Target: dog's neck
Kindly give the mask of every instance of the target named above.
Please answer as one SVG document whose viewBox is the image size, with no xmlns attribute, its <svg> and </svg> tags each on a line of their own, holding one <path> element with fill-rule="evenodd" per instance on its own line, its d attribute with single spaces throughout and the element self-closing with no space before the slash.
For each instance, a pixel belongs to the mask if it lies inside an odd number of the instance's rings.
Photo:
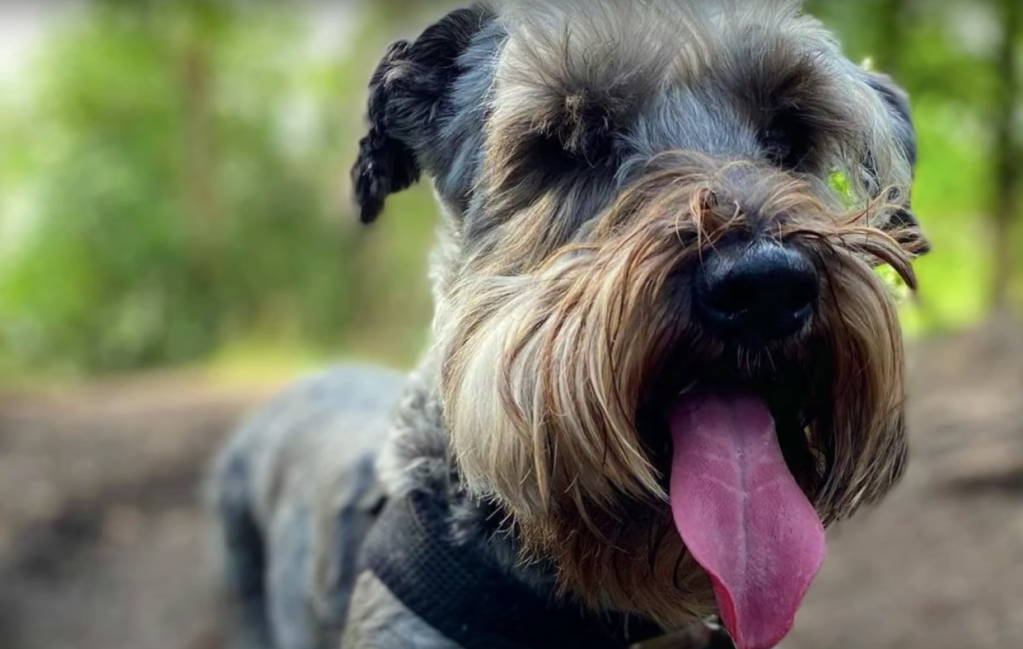
<svg viewBox="0 0 1023 649">
<path fill-rule="evenodd" d="M 494 505 L 469 498 L 462 489 L 454 459 L 451 455 L 443 420 L 443 410 L 439 394 L 439 363 L 428 353 L 409 376 L 403 395 L 394 412 L 391 437 L 378 463 L 378 472 L 390 498 L 406 498 L 417 491 L 435 494 L 444 501 L 448 509 L 452 533 L 458 542 L 473 546 L 474 550 L 486 556 L 488 562 L 500 567 L 513 578 L 537 592 L 550 592 L 554 588 L 555 574 L 552 566 L 536 562 L 520 562 L 519 546 L 513 532 L 502 526 L 509 518 Z"/>
<path fill-rule="evenodd" d="M 364 567 L 372 572 L 410 612 L 464 649 L 560 649 L 571 646 L 583 646 L 593 649 L 624 649 L 634 643 L 659 636 L 661 631 L 650 623 L 620 615 L 586 611 L 570 600 L 555 598 L 551 589 L 538 589 L 517 576 L 489 551 L 490 539 L 462 538 L 444 495 L 422 490 L 388 502 L 366 543 L 363 557 Z"/>
<path fill-rule="evenodd" d="M 555 567 L 543 561 L 522 562 L 514 533 L 506 527 L 507 515 L 495 506 L 466 496 L 447 445 L 434 365 L 428 358 L 411 376 L 395 415 L 393 436 L 380 462 L 380 473 L 390 498 L 374 538 L 367 543 L 366 561 L 374 572 L 411 611 L 465 647 L 508 648 L 582 646 L 612 649 L 658 635 L 660 630 L 641 620 L 629 620 L 611 611 L 585 611 L 569 599 L 556 598 Z M 389 552 L 387 548 L 397 541 L 401 551 Z"/>
</svg>

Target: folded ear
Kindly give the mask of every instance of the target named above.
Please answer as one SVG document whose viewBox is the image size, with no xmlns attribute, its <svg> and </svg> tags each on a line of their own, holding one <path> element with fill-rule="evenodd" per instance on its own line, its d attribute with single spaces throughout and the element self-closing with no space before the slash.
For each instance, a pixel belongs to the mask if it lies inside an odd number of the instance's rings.
<svg viewBox="0 0 1023 649">
<path fill-rule="evenodd" d="M 878 94 L 887 107 L 899 144 L 902 148 L 905 156 L 915 170 L 917 160 L 917 148 L 916 133 L 912 118 L 908 94 L 888 75 L 875 72 L 867 72 L 867 82 Z"/>
<path fill-rule="evenodd" d="M 437 138 L 442 104 L 459 73 L 458 59 L 480 27 L 482 9 L 476 7 L 454 11 L 424 31 L 415 42 L 401 41 L 391 45 L 369 81 L 368 132 L 360 141 L 358 158 L 352 170 L 352 180 L 361 222 L 373 222 L 382 211 L 389 195 L 406 189 L 418 181 L 424 170 L 422 162 L 424 148 Z"/>
<path fill-rule="evenodd" d="M 407 55 L 411 45 L 407 41 L 402 41 L 391 45 L 370 79 L 367 120 L 369 124 L 368 133 L 360 140 L 358 158 L 352 170 L 352 181 L 362 223 L 369 223 L 375 220 L 382 210 L 387 196 L 407 188 L 418 180 L 421 172 L 414 154 L 408 146 L 390 134 L 387 124 L 387 110 L 391 84 L 386 78 Z"/>
<path fill-rule="evenodd" d="M 887 109 L 897 144 L 902 150 L 902 154 L 909 163 L 914 176 L 917 160 L 917 142 L 916 131 L 913 123 L 908 94 L 887 75 L 875 72 L 867 72 L 867 82 L 880 96 Z M 886 227 L 906 249 L 919 255 L 925 254 L 930 251 L 930 246 L 922 232 L 920 224 L 912 211 L 911 196 L 906 196 L 903 201 L 904 206 L 893 214 Z"/>
</svg>

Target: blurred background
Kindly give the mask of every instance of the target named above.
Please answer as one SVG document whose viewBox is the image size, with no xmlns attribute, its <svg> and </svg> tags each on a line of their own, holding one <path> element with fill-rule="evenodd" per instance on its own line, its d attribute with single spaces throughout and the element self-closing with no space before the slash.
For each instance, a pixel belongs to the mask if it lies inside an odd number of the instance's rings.
<svg viewBox="0 0 1023 649">
<path fill-rule="evenodd" d="M 365 81 L 390 40 L 413 35 L 452 3 L 396 0 L 252 3 L 206 0 L 0 0 L 0 646 L 4 649 L 222 647 L 199 494 L 208 456 L 232 423 L 290 378 L 343 357 L 408 367 L 424 344 L 431 309 L 425 270 L 436 215 L 426 186 L 397 196 L 375 228 L 358 227 L 349 202 L 348 174 L 362 129 Z M 834 532 L 830 558 L 801 612 L 788 647 L 804 649 L 1023 647 L 1023 327 L 1014 315 L 1023 304 L 1023 5 L 1017 0 L 816 0 L 807 6 L 836 32 L 849 56 L 892 74 L 912 95 L 921 155 L 913 204 L 935 251 L 917 264 L 922 291 L 903 311 L 912 370 L 912 467 L 904 483 L 884 505 Z"/>
</svg>

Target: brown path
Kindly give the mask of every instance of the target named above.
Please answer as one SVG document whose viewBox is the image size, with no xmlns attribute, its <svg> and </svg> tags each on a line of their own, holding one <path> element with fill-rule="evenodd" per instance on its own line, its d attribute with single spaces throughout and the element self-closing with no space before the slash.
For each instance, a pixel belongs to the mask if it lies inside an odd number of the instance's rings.
<svg viewBox="0 0 1023 649">
<path fill-rule="evenodd" d="M 201 479 L 214 447 L 241 411 L 265 397 L 266 390 L 227 391 L 210 388 L 187 378 L 162 378 L 38 397 L 13 397 L 0 402 L 0 532 L 0 646 L 4 649 L 196 649 L 215 646 L 216 601 L 205 526 L 198 507 Z"/>
<path fill-rule="evenodd" d="M 218 616 L 198 500 L 200 478 L 212 449 L 241 411 L 265 397 L 266 389 L 227 391 L 214 389 L 190 379 L 171 378 L 79 390 L 60 396 L 11 396 L 0 400 L 0 638 L 1 649 L 216 649 Z M 1002 649 L 1023 647 L 1023 335 L 989 330 L 929 343 L 914 352 L 913 455 L 909 477 L 882 507 L 835 531 L 826 568 L 812 590 L 785 649 Z"/>
<path fill-rule="evenodd" d="M 1023 330 L 1004 327 L 951 340 L 931 342 L 914 355 L 914 378 L 910 417 L 913 451 L 906 480 L 880 507 L 834 531 L 829 559 L 797 620 L 797 629 L 785 649 L 1005 649 L 1023 647 Z"/>
</svg>

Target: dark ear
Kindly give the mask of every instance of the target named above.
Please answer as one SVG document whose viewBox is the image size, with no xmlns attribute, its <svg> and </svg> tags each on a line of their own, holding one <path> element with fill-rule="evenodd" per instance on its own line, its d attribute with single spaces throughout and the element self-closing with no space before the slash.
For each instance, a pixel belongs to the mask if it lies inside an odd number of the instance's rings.
<svg viewBox="0 0 1023 649">
<path fill-rule="evenodd" d="M 867 75 L 867 82 L 879 95 L 888 109 L 899 144 L 903 148 L 903 153 L 912 166 L 914 174 L 917 162 L 917 140 L 910 107 L 909 96 L 889 75 L 870 71 Z M 913 213 L 910 197 L 906 197 L 905 205 L 892 216 L 887 226 L 902 244 L 917 254 L 926 254 L 931 249 L 922 232 L 920 224 Z"/>
<path fill-rule="evenodd" d="M 369 131 L 360 141 L 358 158 L 352 170 L 352 181 L 362 223 L 370 223 L 378 217 L 388 195 L 407 188 L 419 179 L 421 172 L 413 152 L 409 147 L 391 135 L 387 125 L 387 106 L 389 102 L 390 86 L 387 77 L 406 56 L 411 46 L 407 41 L 401 41 L 391 46 L 373 74 L 369 87 L 368 113 Z"/>
<path fill-rule="evenodd" d="M 369 85 L 368 116 L 369 131 L 360 142 L 358 158 L 352 170 L 352 180 L 361 222 L 370 223 L 379 216 L 389 195 L 406 189 L 419 180 L 425 170 L 423 163 L 426 147 L 435 143 L 446 97 L 459 73 L 458 59 L 482 24 L 481 8 L 473 8 L 456 10 L 427 29 L 415 42 L 401 41 L 391 46 L 373 74 Z"/>
<path fill-rule="evenodd" d="M 908 94 L 888 75 L 870 71 L 867 75 L 867 82 L 880 96 L 889 110 L 900 143 L 907 158 L 915 169 L 917 158 L 917 150 L 916 133 L 912 118 Z"/>
</svg>

